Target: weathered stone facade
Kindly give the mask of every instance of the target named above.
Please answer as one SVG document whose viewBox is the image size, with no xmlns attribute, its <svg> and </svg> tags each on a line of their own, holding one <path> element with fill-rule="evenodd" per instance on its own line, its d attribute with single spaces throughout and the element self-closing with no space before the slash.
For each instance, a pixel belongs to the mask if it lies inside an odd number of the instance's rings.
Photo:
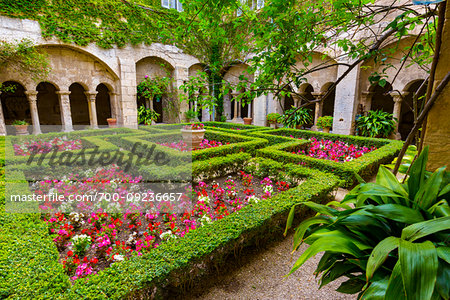
<svg viewBox="0 0 450 300">
<path fill-rule="evenodd" d="M 429 170 L 433 171 L 437 168 L 444 166 L 449 166 L 450 162 L 450 85 L 447 84 L 447 86 L 436 101 L 427 118 L 426 130 L 424 143 L 429 146 L 429 159 L 427 167 Z M 442 37 L 442 42 L 441 49 L 435 75 L 435 85 L 436 87 L 450 70 L 449 66 L 450 56 L 450 6 L 447 2 L 444 27 Z"/>
<path fill-rule="evenodd" d="M 189 104 L 179 102 L 176 96 L 178 89 L 190 76 L 194 76 L 203 67 L 195 57 L 185 54 L 179 49 L 173 46 L 159 44 L 132 46 L 121 48 L 103 49 L 93 44 L 83 47 L 61 43 L 59 40 L 44 40 L 38 23 L 30 20 L 16 19 L 0 16 L 0 32 L 5 40 L 13 41 L 28 38 L 48 53 L 52 71 L 45 83 L 34 82 L 16 72 L 6 71 L 0 74 L 0 82 L 14 81 L 22 86 L 15 95 L 3 96 L 0 112 L 0 133 L 5 134 L 5 125 L 18 118 L 31 120 L 36 134 L 40 132 L 39 125 L 62 125 L 63 130 L 72 130 L 74 125 L 88 125 L 95 127 L 106 124 L 106 118 L 112 117 L 118 120 L 119 125 L 130 127 L 137 127 L 137 84 L 146 76 L 169 76 L 173 79 L 170 94 L 152 103 L 144 103 L 147 107 L 151 107 L 161 114 L 160 122 L 177 122 L 184 119 L 183 113 L 189 109 Z M 356 115 L 371 108 L 379 108 L 395 114 L 400 120 L 399 129 L 402 129 L 402 112 L 406 113 L 409 108 L 403 104 L 411 88 L 417 89 L 417 83 L 426 79 L 426 72 L 415 66 L 402 70 L 393 84 L 388 84 L 387 91 L 380 91 L 369 83 L 369 75 L 380 67 L 369 61 L 354 69 L 337 87 L 336 92 L 323 101 L 312 106 L 315 121 L 322 115 L 334 115 L 333 133 L 352 134 Z M 263 95 L 255 99 L 249 104 L 243 106 L 230 100 L 242 91 L 234 91 L 224 98 L 224 113 L 231 122 L 242 122 L 243 117 L 252 117 L 254 125 L 266 125 L 266 114 L 273 112 L 281 113 L 292 105 L 298 106 L 302 99 L 285 97 L 277 100 L 273 94 Z M 337 62 L 330 57 L 341 57 L 335 49 L 323 49 L 313 55 L 313 63 L 309 66 L 339 64 L 307 76 L 307 81 L 296 90 L 308 99 L 320 98 L 330 85 L 347 70 L 349 62 L 345 57 Z M 243 63 L 231 67 L 225 75 L 225 80 L 236 82 L 241 74 L 246 74 L 247 65 Z M 201 120 L 206 121 L 211 119 L 211 114 L 206 108 L 201 111 Z M 399 51 L 390 62 L 395 66 L 399 66 L 401 54 Z M 395 69 L 388 71 L 390 78 L 394 77 Z M 411 42 L 407 38 L 402 44 L 406 45 Z"/>
</svg>

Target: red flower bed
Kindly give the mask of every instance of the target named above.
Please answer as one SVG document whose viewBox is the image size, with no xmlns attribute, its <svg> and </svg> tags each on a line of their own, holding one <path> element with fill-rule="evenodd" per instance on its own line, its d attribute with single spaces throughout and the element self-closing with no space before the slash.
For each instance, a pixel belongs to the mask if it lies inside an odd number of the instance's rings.
<svg viewBox="0 0 450 300">
<path fill-rule="evenodd" d="M 140 255 L 153 249 L 166 240 L 181 238 L 190 231 L 224 217 L 239 210 L 243 207 L 271 197 L 275 194 L 290 188 L 289 183 L 282 181 L 273 182 L 270 178 L 259 179 L 241 171 L 237 176 L 217 179 L 211 182 L 200 182 L 193 187 L 188 187 L 176 203 L 169 201 L 153 202 L 147 206 L 128 203 L 124 212 L 109 213 L 94 203 L 76 202 L 76 211 L 68 213 L 60 213 L 49 204 L 43 206 L 48 212 L 43 214 L 44 220 L 48 223 L 52 237 L 60 253 L 60 260 L 71 279 L 75 280 L 97 272 L 114 263 L 127 259 L 133 255 Z M 125 196 L 137 190 L 137 186 L 141 181 L 142 177 L 134 177 L 116 168 L 111 168 L 94 172 L 88 171 L 81 174 L 72 174 L 62 180 L 48 180 L 37 183 L 32 186 L 36 195 L 47 196 L 51 193 L 60 193 L 66 197 L 92 194 L 99 190 L 105 193 L 117 193 Z M 119 200 L 117 205 L 122 205 L 126 202 Z"/>
<path fill-rule="evenodd" d="M 168 143 L 157 143 L 160 145 L 172 148 L 172 149 L 176 149 L 183 152 L 203 149 L 217 147 L 224 145 L 219 141 L 212 140 L 208 140 L 204 139 L 198 147 L 194 149 L 192 149 L 183 141 Z M 225 144 L 229 144 L 228 142 Z"/>
</svg>

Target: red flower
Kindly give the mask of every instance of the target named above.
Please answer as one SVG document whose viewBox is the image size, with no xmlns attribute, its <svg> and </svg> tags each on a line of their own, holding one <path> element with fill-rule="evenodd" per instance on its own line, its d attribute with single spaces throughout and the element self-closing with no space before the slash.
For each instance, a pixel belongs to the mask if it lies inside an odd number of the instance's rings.
<svg viewBox="0 0 450 300">
<path fill-rule="evenodd" d="M 73 251 L 69 250 L 67 254 L 69 258 L 70 257 L 73 256 Z"/>
</svg>

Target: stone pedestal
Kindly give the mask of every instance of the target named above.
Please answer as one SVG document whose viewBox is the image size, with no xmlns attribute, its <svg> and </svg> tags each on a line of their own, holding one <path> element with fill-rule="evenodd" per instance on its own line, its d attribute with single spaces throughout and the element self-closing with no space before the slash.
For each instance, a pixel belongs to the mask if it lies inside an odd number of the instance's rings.
<svg viewBox="0 0 450 300">
<path fill-rule="evenodd" d="M 69 91 L 58 91 L 55 93 L 59 95 L 59 100 L 61 115 L 61 119 L 62 129 L 64 132 L 68 132 L 73 131 L 73 125 L 71 115 L 70 101 L 70 97 L 69 96 L 71 92 Z"/>
<path fill-rule="evenodd" d="M 32 121 L 33 129 L 32 133 L 36 135 L 42 133 L 41 131 L 39 117 L 37 106 L 37 96 L 38 92 L 36 91 L 26 91 L 25 93 L 27 96 L 30 105 L 30 109 Z"/>
</svg>

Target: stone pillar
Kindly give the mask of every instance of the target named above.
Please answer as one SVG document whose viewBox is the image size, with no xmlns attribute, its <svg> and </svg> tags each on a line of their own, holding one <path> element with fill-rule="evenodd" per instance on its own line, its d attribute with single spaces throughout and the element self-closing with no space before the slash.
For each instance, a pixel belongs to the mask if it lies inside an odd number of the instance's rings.
<svg viewBox="0 0 450 300">
<path fill-rule="evenodd" d="M 354 131 L 354 125 L 357 108 L 359 102 L 358 97 L 359 78 L 360 72 L 360 66 L 357 66 L 337 85 L 336 90 L 335 103 L 333 121 L 333 133 L 340 134 L 352 134 Z M 339 65 L 337 77 L 338 78 L 349 68 L 343 65 Z M 353 62 L 349 60 L 346 59 L 338 61 L 348 64 Z"/>
<path fill-rule="evenodd" d="M 389 94 L 392 96 L 394 103 L 393 113 L 393 117 L 397 119 L 395 126 L 395 132 L 394 130 L 395 138 L 399 140 L 400 140 L 401 136 L 399 132 L 398 133 L 399 125 L 399 124 L 401 120 L 401 106 L 403 99 L 407 94 L 408 93 L 400 93 L 396 91 L 394 91 Z"/>
<path fill-rule="evenodd" d="M 317 124 L 317 122 L 318 118 L 322 116 L 323 102 L 323 98 L 320 102 L 316 102 L 315 105 L 315 111 L 314 124 L 311 130 L 318 131 Z M 321 98 L 324 94 L 320 92 L 316 92 L 311 94 L 315 97 L 315 100 L 317 100 Z"/>
<path fill-rule="evenodd" d="M 97 115 L 96 108 L 96 98 L 97 92 L 93 92 L 89 91 L 84 93 L 86 94 L 88 101 L 89 107 L 89 111 L 90 125 L 92 129 L 98 129 Z"/>
<path fill-rule="evenodd" d="M 0 136 L 5 136 L 6 134 L 6 127 L 4 117 L 1 101 L 0 102 Z"/>
<path fill-rule="evenodd" d="M 119 114 L 120 117 L 118 121 L 118 124 L 131 128 L 137 128 L 138 124 L 137 115 L 137 101 L 136 96 L 137 92 L 136 75 L 136 63 L 132 57 L 119 57 L 120 76 L 120 86 L 118 91 L 117 91 L 120 96 L 120 101 L 117 102 L 119 105 L 118 109 L 120 113 Z"/>
<path fill-rule="evenodd" d="M 240 93 L 232 92 L 231 95 L 231 99 L 234 103 L 234 116 L 232 120 L 234 121 L 234 122 L 238 120 L 239 116 L 239 109 L 238 107 L 239 103 L 235 99 L 239 94 Z"/>
<path fill-rule="evenodd" d="M 300 96 L 295 94 L 296 95 L 292 94 L 293 99 L 294 101 L 294 105 L 295 107 L 299 107 L 301 104 L 302 103 L 301 98 Z M 307 94 L 303 92 L 304 93 L 299 93 L 302 94 Z"/>
<path fill-rule="evenodd" d="M 73 125 L 71 115 L 70 101 L 70 97 L 69 96 L 71 92 L 69 91 L 58 91 L 55 93 L 59 95 L 59 102 L 60 106 L 61 116 L 62 131 L 67 132 L 73 131 Z"/>
<path fill-rule="evenodd" d="M 252 105 L 253 101 L 249 103 L 248 102 L 247 116 L 248 118 L 252 118 Z"/>
<path fill-rule="evenodd" d="M 118 102 L 119 96 L 117 93 L 113 92 L 109 92 L 111 107 L 111 118 L 115 118 L 118 122 L 120 118 L 120 116 L 119 111 L 120 111 L 118 107 L 119 107 Z"/>
<path fill-rule="evenodd" d="M 180 66 L 175 66 L 175 69 L 173 73 L 173 77 L 174 81 L 173 86 L 174 92 L 176 99 L 178 99 L 178 94 L 185 93 L 180 88 L 189 78 L 188 68 Z M 165 119 L 169 122 L 180 121 L 186 118 L 184 114 L 189 108 L 189 103 L 185 101 L 181 102 L 181 103 L 177 100 L 174 100 L 174 106 L 178 106 L 179 116 L 169 116 L 168 114 L 169 119 Z M 186 94 L 185 100 L 189 98 Z M 176 117 L 175 119 L 172 117 Z"/>
<path fill-rule="evenodd" d="M 42 133 L 41 130 L 40 126 L 38 110 L 37 105 L 37 96 L 38 92 L 36 91 L 26 91 L 25 93 L 27 96 L 30 105 L 30 109 L 32 121 L 33 129 L 33 134 L 37 135 Z"/>
<path fill-rule="evenodd" d="M 363 109 L 366 114 L 369 110 L 370 112 L 371 106 L 372 98 L 374 94 L 373 92 L 365 91 L 366 92 L 362 92 L 361 97 L 361 104 L 363 105 Z"/>
</svg>

